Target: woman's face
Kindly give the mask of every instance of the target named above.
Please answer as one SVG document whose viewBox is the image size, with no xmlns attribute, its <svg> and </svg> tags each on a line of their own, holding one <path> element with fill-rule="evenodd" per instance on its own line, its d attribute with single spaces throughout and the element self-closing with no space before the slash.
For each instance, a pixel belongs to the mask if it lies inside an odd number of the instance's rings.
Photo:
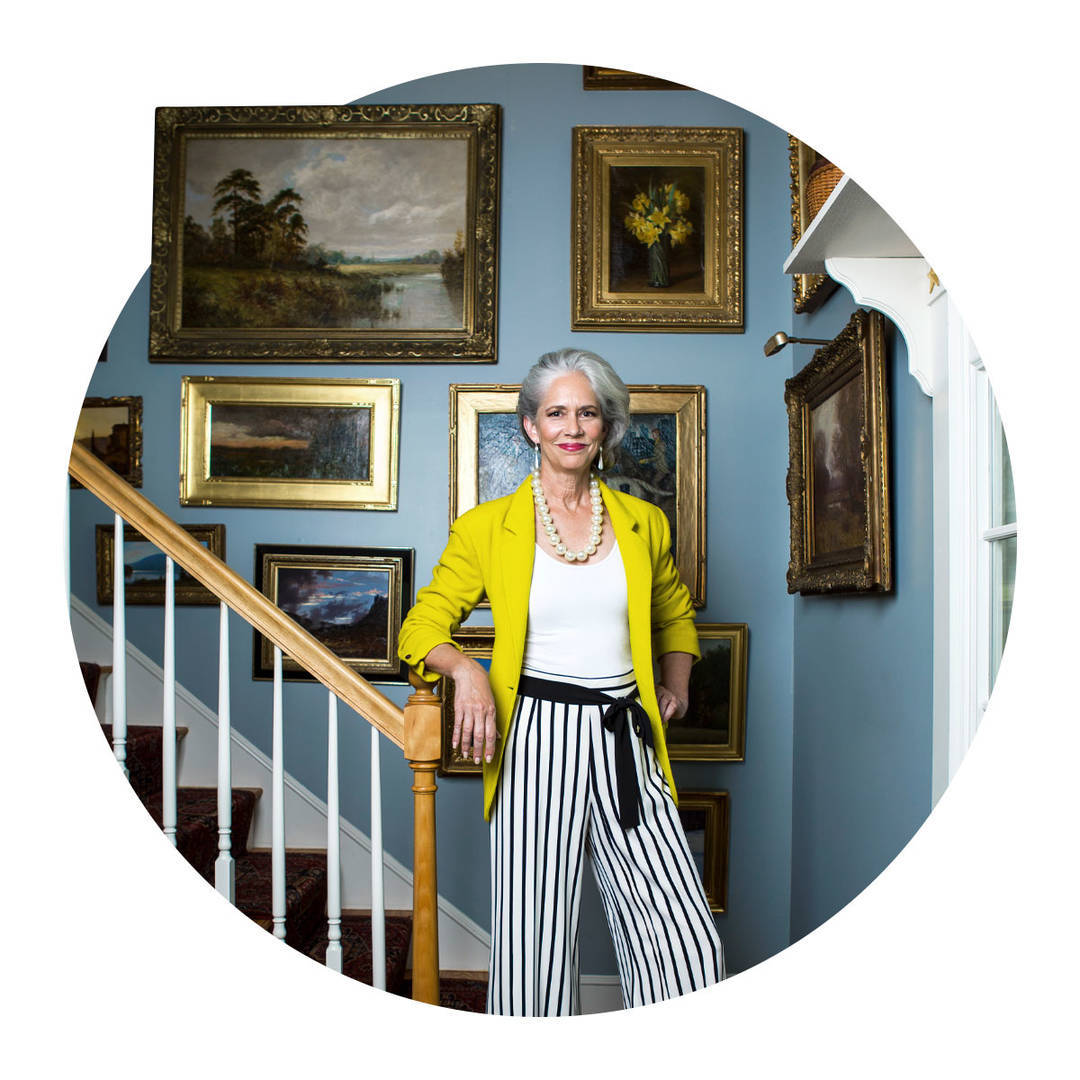
<svg viewBox="0 0 1080 1080">
<path fill-rule="evenodd" d="M 539 442 L 542 459 L 560 471 L 587 472 L 600 449 L 606 429 L 596 395 L 587 377 L 578 371 L 554 378 L 548 385 L 535 420 L 524 418 L 524 426 L 527 434 L 534 443 Z"/>
</svg>

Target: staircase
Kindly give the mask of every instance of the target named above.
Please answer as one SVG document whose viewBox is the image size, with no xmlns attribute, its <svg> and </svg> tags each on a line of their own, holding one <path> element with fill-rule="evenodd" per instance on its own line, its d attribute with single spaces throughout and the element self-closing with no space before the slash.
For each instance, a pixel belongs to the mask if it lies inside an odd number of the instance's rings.
<svg viewBox="0 0 1080 1080">
<path fill-rule="evenodd" d="M 327 947 L 327 871 L 325 850 L 285 849 L 286 944 L 323 964 Z M 271 851 L 247 848 L 260 788 L 232 788 L 232 853 L 235 863 L 235 907 L 268 931 L 272 930 Z M 176 847 L 192 868 L 213 886 L 215 860 L 218 854 L 217 796 L 216 788 L 178 787 Z M 127 724 L 126 762 L 130 783 L 149 814 L 162 827 L 162 727 Z M 341 922 L 342 975 L 372 985 L 371 913 L 343 910 Z M 412 934 L 412 912 L 386 912 L 386 991 L 406 997 L 412 996 L 411 973 L 407 968 Z M 484 1012 L 487 972 L 445 972 L 440 975 L 440 1005 L 462 1011 Z M 101 672 L 97 665 L 81 664 L 91 702 L 95 700 Z M 112 746 L 112 727 L 102 724 L 103 734 Z M 187 729 L 177 728 L 177 741 L 182 739 Z"/>
</svg>

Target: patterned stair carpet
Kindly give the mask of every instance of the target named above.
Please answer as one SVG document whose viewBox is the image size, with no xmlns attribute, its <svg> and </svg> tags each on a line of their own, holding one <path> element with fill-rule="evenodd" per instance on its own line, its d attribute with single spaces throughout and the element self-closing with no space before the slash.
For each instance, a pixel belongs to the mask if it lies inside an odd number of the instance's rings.
<svg viewBox="0 0 1080 1080">
<path fill-rule="evenodd" d="M 325 851 L 286 850 L 286 944 L 324 964 L 327 945 L 327 872 Z M 235 862 L 236 907 L 268 931 L 272 931 L 271 852 L 247 848 L 260 789 L 234 788 L 232 792 L 232 852 Z M 216 788 L 177 788 L 177 848 L 194 869 L 212 885 L 218 849 Z M 127 725 L 126 759 L 131 785 L 158 826 L 162 828 L 162 728 L 153 726 Z M 368 912 L 343 912 L 341 930 L 343 975 L 372 985 L 371 920 Z M 411 914 L 389 912 L 386 917 L 386 985 L 388 992 L 410 997 L 411 989 L 407 964 L 411 940 Z M 441 1004 L 452 1009 L 484 1012 L 487 979 L 457 978 L 456 974 L 441 981 Z M 83 666 L 88 688 L 96 690 L 97 674 Z M 103 734 L 112 746 L 112 727 L 102 724 Z M 178 743 L 185 730 L 177 729 Z"/>
</svg>

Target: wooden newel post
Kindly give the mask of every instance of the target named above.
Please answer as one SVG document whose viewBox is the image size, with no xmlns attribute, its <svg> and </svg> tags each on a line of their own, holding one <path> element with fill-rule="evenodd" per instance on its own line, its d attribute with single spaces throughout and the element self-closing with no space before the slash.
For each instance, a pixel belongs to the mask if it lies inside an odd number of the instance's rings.
<svg viewBox="0 0 1080 1080">
<path fill-rule="evenodd" d="M 441 758 L 441 706 L 430 685 L 410 670 L 410 681 L 414 689 L 404 709 L 405 721 L 404 753 L 414 774 L 414 867 L 412 999 L 435 1005 L 439 1004 L 439 976 L 435 812 L 436 770 Z"/>
</svg>

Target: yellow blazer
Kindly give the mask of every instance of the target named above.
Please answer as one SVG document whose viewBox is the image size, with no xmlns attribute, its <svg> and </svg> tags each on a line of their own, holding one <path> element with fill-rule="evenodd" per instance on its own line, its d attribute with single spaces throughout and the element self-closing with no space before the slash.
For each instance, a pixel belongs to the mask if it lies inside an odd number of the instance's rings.
<svg viewBox="0 0 1080 1080">
<path fill-rule="evenodd" d="M 437 644 L 455 644 L 451 636 L 486 593 L 491 604 L 495 634 L 489 677 L 496 708 L 499 738 L 493 760 L 484 764 L 484 817 L 489 819 L 522 665 L 535 546 L 534 501 L 528 476 L 515 493 L 480 505 L 457 518 L 451 528 L 448 544 L 433 572 L 432 583 L 418 591 L 415 603 L 402 623 L 397 655 L 429 682 L 440 677 L 426 668 L 422 660 Z M 674 785 L 655 693 L 652 657 L 677 650 L 701 658 L 689 591 L 679 578 L 671 553 L 670 526 L 659 507 L 599 485 L 619 545 L 627 580 L 631 654 L 640 699 L 650 718 L 657 756 L 674 795 Z"/>
</svg>

